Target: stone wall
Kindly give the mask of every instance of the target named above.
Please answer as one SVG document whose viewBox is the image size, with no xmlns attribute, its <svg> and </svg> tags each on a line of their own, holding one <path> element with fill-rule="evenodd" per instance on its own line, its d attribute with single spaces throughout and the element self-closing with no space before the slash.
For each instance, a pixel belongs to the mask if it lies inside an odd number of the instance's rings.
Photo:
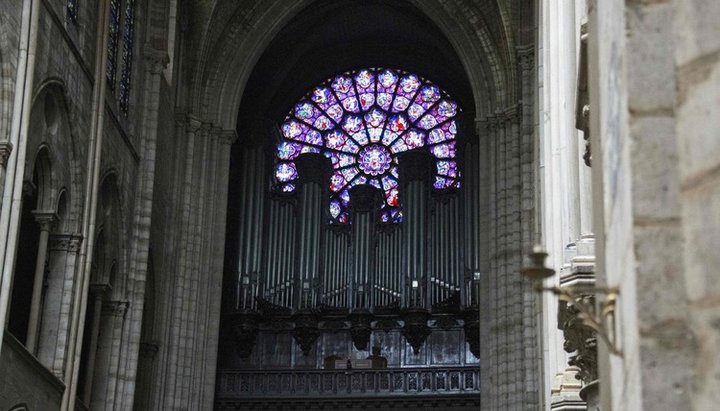
<svg viewBox="0 0 720 411">
<path fill-rule="evenodd" d="M 720 27 L 717 22 L 720 18 L 720 3 L 712 0 L 673 1 L 675 95 L 675 131 L 678 157 L 681 234 L 684 246 L 682 259 L 686 297 L 687 315 L 679 325 L 667 328 L 673 337 L 669 340 L 673 348 L 680 351 L 673 362 L 682 364 L 681 374 L 688 379 L 679 383 L 687 392 L 692 408 L 698 410 L 715 408 L 720 400 L 720 290 L 715 270 L 720 264 L 720 253 L 716 250 L 720 240 L 720 116 Z"/>
<path fill-rule="evenodd" d="M 720 146 L 715 131 L 718 124 L 720 69 L 717 56 L 720 45 L 716 21 L 720 13 L 720 6 L 714 1 L 595 1 L 591 8 L 591 45 L 591 107 L 594 165 L 594 183 L 596 203 L 603 206 L 595 221 L 599 232 L 599 275 L 603 282 L 621 287 L 616 332 L 625 357 L 609 355 L 600 347 L 601 394 L 604 408 L 625 409 L 707 409 L 716 404 L 718 391 L 716 339 L 717 297 L 708 273 L 718 255 L 710 249 L 720 241 L 717 216 L 720 205 L 717 174 Z"/>
<path fill-rule="evenodd" d="M 4 345 L 0 358 L 0 367 L 3 371 L 0 375 L 0 410 L 13 410 L 16 406 L 25 405 L 27 410 L 54 410 L 59 409 L 64 388 L 64 384 L 45 368 L 11 335 L 5 333 Z"/>
</svg>

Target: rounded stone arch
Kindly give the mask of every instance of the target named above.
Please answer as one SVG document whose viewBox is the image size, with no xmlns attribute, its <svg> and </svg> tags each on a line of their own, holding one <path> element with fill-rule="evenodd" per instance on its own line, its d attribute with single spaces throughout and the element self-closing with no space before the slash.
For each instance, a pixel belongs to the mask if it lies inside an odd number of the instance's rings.
<svg viewBox="0 0 720 411">
<path fill-rule="evenodd" d="M 26 174 L 33 183 L 37 194 L 37 202 L 34 206 L 36 210 L 44 211 L 49 210 L 55 210 L 54 206 L 57 197 L 55 194 L 57 182 L 53 172 L 53 166 L 51 158 L 51 151 L 47 145 L 42 144 L 38 149 L 34 157 L 34 161 L 28 162 L 28 168 L 31 163 L 33 166 L 29 173 Z"/>
<path fill-rule="evenodd" d="M 67 211 L 65 223 L 68 232 L 78 232 L 81 222 L 83 174 L 80 159 L 81 154 L 77 142 L 78 133 L 75 124 L 70 121 L 71 115 L 68 102 L 67 90 L 62 80 L 55 78 L 49 78 L 39 84 L 33 97 L 30 128 L 28 135 L 28 152 L 40 153 L 41 148 L 46 146 L 49 160 L 52 165 L 52 178 L 53 186 L 52 195 L 44 209 L 55 210 L 59 196 L 60 188 L 64 187 L 66 191 L 66 207 Z M 31 175 L 32 170 L 26 168 L 26 175 Z M 34 162 L 28 161 L 28 166 Z"/>
<path fill-rule="evenodd" d="M 99 186 L 99 193 L 96 222 L 98 229 L 95 246 L 93 261 L 93 265 L 97 270 L 98 275 L 97 279 L 100 284 L 106 284 L 111 286 L 110 299 L 119 301 L 124 295 L 125 284 L 124 265 L 122 239 L 125 238 L 122 210 L 122 203 L 116 170 L 112 169 L 104 173 Z"/>
<path fill-rule="evenodd" d="M 227 6 L 216 5 L 213 9 L 208 29 L 198 34 L 208 38 L 194 39 L 188 43 L 200 51 L 195 60 L 190 62 L 192 72 L 188 74 L 188 79 L 193 79 L 187 97 L 189 109 L 198 113 L 202 118 L 215 123 L 225 129 L 234 129 L 237 121 L 237 110 L 245 90 L 245 86 L 255 65 L 267 47 L 280 30 L 298 14 L 312 4 L 314 0 L 304 0 L 290 3 L 275 1 L 255 16 L 249 16 L 236 10 L 232 19 L 217 14 L 228 14 Z M 509 85 L 499 47 L 483 31 L 476 33 L 477 28 L 457 23 L 456 15 L 462 15 L 462 10 L 451 5 L 446 7 L 440 3 L 410 0 L 411 4 L 435 22 L 454 48 L 471 83 L 476 116 L 481 117 L 491 114 L 498 109 L 506 108 Z M 222 36 L 213 36 L 209 27 L 222 27 L 226 30 Z M 217 25 L 213 23 L 214 19 L 221 20 Z M 212 42 L 215 37 L 219 38 L 216 43 Z M 239 31 L 247 29 L 245 33 Z"/>
</svg>

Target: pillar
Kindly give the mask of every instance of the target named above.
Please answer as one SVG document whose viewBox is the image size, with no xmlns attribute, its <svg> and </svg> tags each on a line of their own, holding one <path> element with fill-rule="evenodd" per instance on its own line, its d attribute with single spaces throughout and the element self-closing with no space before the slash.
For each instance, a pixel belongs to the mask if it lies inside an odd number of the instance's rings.
<svg viewBox="0 0 720 411">
<path fill-rule="evenodd" d="M 36 265 L 34 276 L 32 296 L 28 327 L 27 347 L 28 351 L 34 354 L 36 353 L 40 319 L 40 312 L 43 296 L 43 289 L 44 275 L 46 266 L 47 248 L 50 229 L 52 224 L 56 219 L 55 211 L 33 211 L 35 218 L 40 227 L 40 232 Z"/>
</svg>

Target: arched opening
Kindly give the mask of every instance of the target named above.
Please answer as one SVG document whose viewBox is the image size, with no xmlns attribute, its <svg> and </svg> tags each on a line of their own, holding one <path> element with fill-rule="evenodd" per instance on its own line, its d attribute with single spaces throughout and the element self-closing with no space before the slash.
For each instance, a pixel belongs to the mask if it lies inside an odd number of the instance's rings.
<svg viewBox="0 0 720 411">
<path fill-rule="evenodd" d="M 47 148 L 43 147 L 37 154 L 31 180 L 25 182 L 24 187 L 23 204 L 21 218 L 21 232 L 19 240 L 19 248 L 13 287 L 10 314 L 9 329 L 34 355 L 37 348 L 38 336 L 40 325 L 40 316 L 44 293 L 43 286 L 45 281 L 47 248 L 50 229 L 55 220 L 55 210 L 45 208 L 51 206 L 52 182 L 52 177 L 49 153 Z"/>
<path fill-rule="evenodd" d="M 296 379 L 312 387 L 311 377 L 297 370 L 318 371 L 317 378 L 332 380 L 329 388 L 309 388 L 319 395 L 346 390 L 335 374 L 335 366 L 377 367 L 368 378 L 390 397 L 401 387 L 430 397 L 454 392 L 458 406 L 471 406 L 479 393 L 477 297 L 466 259 L 479 260 L 465 254 L 477 242 L 464 242 L 464 210 L 477 213 L 476 190 L 467 195 L 461 183 L 466 143 L 471 140 L 475 106 L 472 90 L 456 52 L 433 22 L 409 2 L 317 2 L 296 16 L 269 45 L 255 67 L 246 86 L 238 116 L 238 142 L 232 147 L 222 322 L 217 377 L 247 379 L 250 397 L 292 397 Z M 277 386 L 264 394 L 254 391 L 254 370 L 273 371 L 268 378 L 277 380 Z M 221 391 L 215 394 L 222 400 L 243 402 L 242 395 Z M 400 370 L 394 383 L 384 370 Z M 348 380 L 350 396 L 359 395 L 353 382 Z M 303 32 L 300 45 L 290 39 Z"/>
<path fill-rule="evenodd" d="M 118 240 L 119 236 L 119 226 L 118 222 L 119 202 L 116 177 L 114 173 L 110 173 L 101 181 L 97 221 L 98 227 L 93 254 L 93 262 L 85 321 L 85 332 L 82 345 L 80 369 L 78 379 L 78 398 L 90 409 L 105 407 L 110 381 L 116 378 L 120 344 L 116 344 L 121 337 L 127 303 L 121 298 L 120 285 Z"/>
</svg>

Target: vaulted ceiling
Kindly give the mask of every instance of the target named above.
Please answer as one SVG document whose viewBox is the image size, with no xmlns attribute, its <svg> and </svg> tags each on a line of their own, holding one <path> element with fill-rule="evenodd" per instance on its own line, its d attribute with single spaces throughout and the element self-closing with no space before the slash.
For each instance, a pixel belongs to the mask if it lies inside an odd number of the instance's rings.
<svg viewBox="0 0 720 411">
<path fill-rule="evenodd" d="M 270 117 L 278 117 L 312 85 L 339 71 L 362 66 L 392 65 L 415 71 L 437 82 L 451 93 L 470 113 L 487 114 L 516 102 L 517 88 L 515 69 L 516 47 L 530 41 L 531 22 L 521 22 L 531 13 L 532 3 L 525 0 L 460 0 L 456 1 L 406 0 L 359 0 L 237 1 L 206 0 L 183 3 L 180 10 L 185 40 L 183 46 L 186 81 L 192 86 L 186 97 L 187 109 L 219 123 L 234 124 L 236 118 L 229 118 L 230 104 L 236 114 L 241 100 L 244 111 L 251 107 L 260 108 Z"/>
</svg>

